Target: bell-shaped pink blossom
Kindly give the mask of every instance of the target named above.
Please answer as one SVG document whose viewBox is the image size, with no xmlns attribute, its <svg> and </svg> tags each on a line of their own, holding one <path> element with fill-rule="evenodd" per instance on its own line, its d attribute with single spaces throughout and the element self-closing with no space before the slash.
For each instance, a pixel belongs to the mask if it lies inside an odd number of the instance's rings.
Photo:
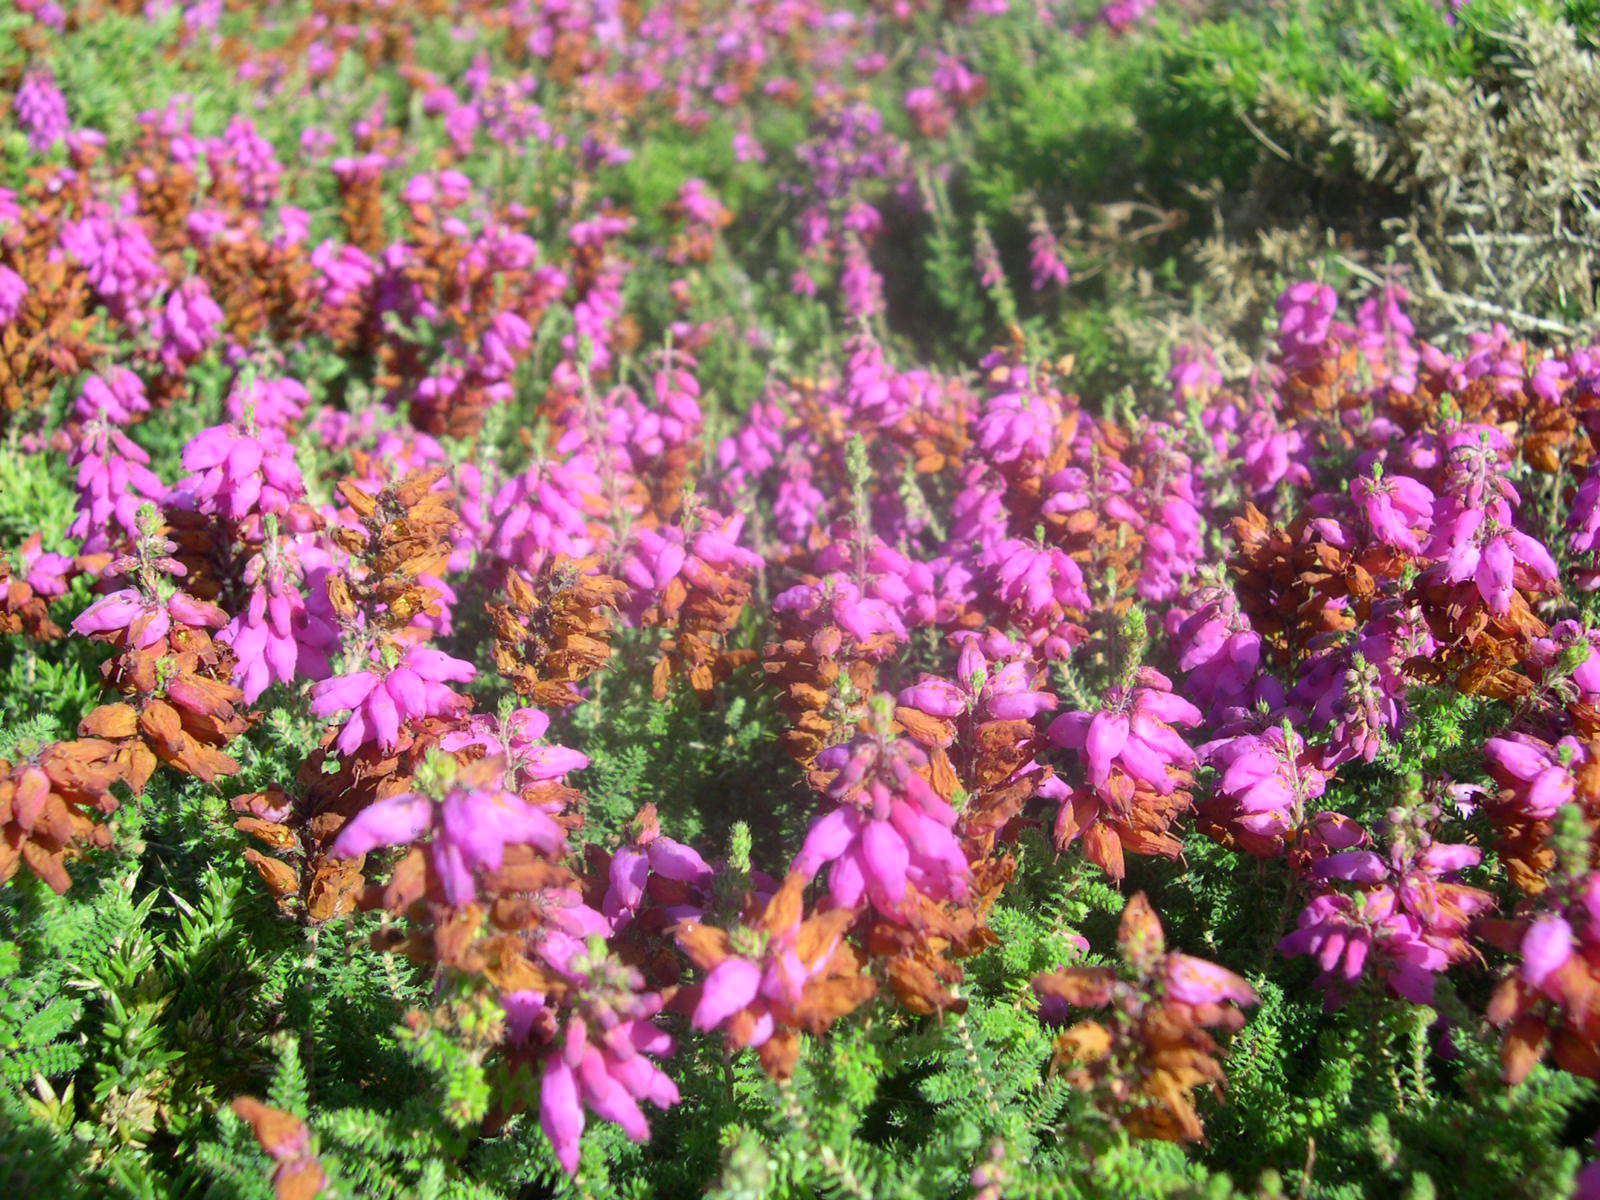
<svg viewBox="0 0 1600 1200">
<path fill-rule="evenodd" d="M 465 698 L 444 685 L 450 682 L 470 682 L 477 674 L 473 665 L 427 647 L 407 646 L 393 667 L 362 670 L 321 681 L 312 688 L 311 713 L 322 719 L 349 711 L 334 744 L 341 754 L 351 755 L 370 742 L 387 751 L 397 746 L 401 725 L 410 720 L 458 712 L 466 703 Z"/>
</svg>

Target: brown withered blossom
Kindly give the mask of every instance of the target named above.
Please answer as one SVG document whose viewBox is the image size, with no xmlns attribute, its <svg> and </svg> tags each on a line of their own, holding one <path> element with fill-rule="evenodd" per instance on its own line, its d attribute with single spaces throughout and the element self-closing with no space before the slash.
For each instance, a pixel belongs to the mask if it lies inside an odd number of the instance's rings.
<svg viewBox="0 0 1600 1200">
<path fill-rule="evenodd" d="M 272 1178 L 275 1200 L 314 1200 L 323 1193 L 327 1183 L 326 1171 L 312 1149 L 309 1129 L 301 1119 L 286 1111 L 269 1106 L 254 1097 L 240 1095 L 231 1105 L 233 1112 L 247 1122 L 262 1149 L 274 1163 Z"/>
<path fill-rule="evenodd" d="M 496 667 L 518 692 L 540 707 L 559 708 L 577 704 L 582 696 L 577 686 L 604 666 L 611 654 L 613 618 L 610 614 L 626 587 L 618 580 L 597 572 L 598 558 L 575 559 L 558 554 L 532 581 L 514 569 L 506 575 L 506 601 L 488 608 L 495 637 L 493 656 Z"/>
<path fill-rule="evenodd" d="M 71 881 L 64 864 L 83 848 L 110 846 L 110 830 L 95 817 L 112 813 L 118 805 L 111 788 L 126 778 L 116 745 L 100 738 L 86 738 L 49 744 L 15 762 L 0 759 L 0 883 L 6 882 L 24 865 L 58 893 L 67 891 Z"/>
<path fill-rule="evenodd" d="M 777 1080 L 789 1078 L 798 1059 L 801 1033 L 819 1034 L 874 995 L 874 982 L 863 970 L 863 960 L 843 936 L 855 917 L 853 910 L 831 909 L 808 917 L 804 909 L 805 876 L 795 871 L 765 903 L 753 896 L 747 900 L 744 923 L 731 932 L 698 922 L 683 923 L 675 930 L 676 941 L 693 963 L 708 975 L 706 982 L 683 993 L 679 1006 L 694 1009 L 696 1025 L 707 1028 L 722 1025 L 733 1045 L 754 1047 L 766 1072 Z M 774 986 L 751 990 L 749 1001 L 728 1012 L 718 989 L 719 970 L 724 981 L 737 972 L 772 981 Z"/>
<path fill-rule="evenodd" d="M 1238 1006 L 1256 1003 L 1254 992 L 1242 978 L 1210 962 L 1167 951 L 1160 921 L 1142 892 L 1128 902 L 1119 925 L 1118 942 L 1122 971 L 1101 967 L 1070 967 L 1035 977 L 1034 987 L 1047 1017 L 1060 1019 L 1073 1009 L 1102 1009 L 1102 1015 L 1072 1023 L 1057 1037 L 1053 1065 L 1076 1087 L 1093 1094 L 1109 1114 L 1135 1137 L 1180 1142 L 1201 1140 L 1205 1134 L 1192 1095 L 1199 1087 L 1218 1087 L 1224 1081 L 1219 1046 L 1207 1029 L 1235 1032 L 1245 1022 Z"/>
</svg>

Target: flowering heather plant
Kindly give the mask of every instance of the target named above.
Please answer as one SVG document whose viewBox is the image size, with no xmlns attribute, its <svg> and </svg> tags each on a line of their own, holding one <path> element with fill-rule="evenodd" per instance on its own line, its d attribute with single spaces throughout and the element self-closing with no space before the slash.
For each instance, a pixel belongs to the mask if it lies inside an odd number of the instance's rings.
<svg viewBox="0 0 1600 1200">
<path fill-rule="evenodd" d="M 1429 97 L 1530 86 L 1511 56 L 1600 36 L 1590 5 L 1241 6 L 829 0 L 403 4 L 23 2 L 0 21 L 0 542 L 0 1179 L 23 1197 L 1103 1197 L 1114 1198 L 1590 1195 L 1600 1041 L 1600 351 L 1559 311 L 1452 293 L 1463 253 L 1587 254 L 1588 235 L 1456 228 L 1424 246 L 1428 198 L 1479 170 L 1476 156 L 1356 193 L 1361 227 L 1281 208 L 1281 171 L 1315 161 L 1333 193 L 1369 143 L 1302 153 L 1347 108 L 1424 136 Z M 1287 146 L 1259 128 L 1312 79 L 1334 109 L 1300 108 Z M 1564 163 L 1594 122 L 1548 112 Z M 1374 270 L 1393 231 L 1424 270 Z M 1543 191 L 1562 212 L 1595 193 L 1587 176 Z M 1289 284 L 1266 294 L 1250 256 L 1270 256 Z"/>
</svg>

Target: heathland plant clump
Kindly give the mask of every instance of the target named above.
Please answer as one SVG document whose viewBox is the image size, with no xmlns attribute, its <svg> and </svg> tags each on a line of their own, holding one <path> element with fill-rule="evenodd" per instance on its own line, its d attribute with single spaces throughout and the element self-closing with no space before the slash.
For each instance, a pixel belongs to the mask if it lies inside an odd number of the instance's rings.
<svg viewBox="0 0 1600 1200">
<path fill-rule="evenodd" d="M 826 3 L 28 4 L 0 23 L 0 468 L 0 1183 L 42 1197 L 1140 1197 L 1591 1196 L 1600 1056 L 1600 348 L 1579 337 L 1578 266 L 1518 238 L 1587 238 L 1588 180 L 1548 80 L 1584 87 L 1586 13 L 1486 0 L 1457 12 L 1410 0 L 1357 36 L 1305 7 Z M 1219 305 L 1184 225 L 1213 201 L 1276 218 L 1257 117 L 1295 87 L 1328 90 L 1369 142 L 1301 124 L 1330 179 L 1352 171 L 1390 194 L 1321 265 Z M 1490 193 L 1560 157 L 1575 173 L 1472 226 Z M 1441 133 L 1438 97 L 1472 95 L 1479 139 Z"/>
</svg>

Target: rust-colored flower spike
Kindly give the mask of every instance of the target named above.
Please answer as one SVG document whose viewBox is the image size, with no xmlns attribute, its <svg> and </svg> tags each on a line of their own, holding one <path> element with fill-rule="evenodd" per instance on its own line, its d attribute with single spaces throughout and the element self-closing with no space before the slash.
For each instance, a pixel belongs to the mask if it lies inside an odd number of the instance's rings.
<svg viewBox="0 0 1600 1200">
<path fill-rule="evenodd" d="M 185 591 L 201 600 L 229 607 L 232 596 L 225 597 L 231 581 L 240 575 L 235 558 L 235 538 L 232 530 L 218 516 L 174 507 L 163 508 L 164 535 L 175 544 L 172 556 L 184 567 L 183 586 Z"/>
<path fill-rule="evenodd" d="M 1440 432 L 1448 410 L 1450 417 L 1467 423 L 1499 426 L 1515 442 L 1519 456 L 1538 472 L 1547 473 L 1584 468 L 1593 460 L 1592 440 L 1581 433 L 1594 400 L 1561 376 L 1543 376 L 1545 384 L 1554 386 L 1559 395 L 1541 394 L 1525 385 L 1527 380 L 1541 377 L 1538 356 L 1530 353 L 1520 380 L 1499 372 L 1462 384 L 1450 377 L 1448 363 L 1437 370 L 1424 368 L 1418 388 L 1410 392 L 1389 391 L 1381 398 L 1381 412 L 1405 433 Z M 1352 390 L 1358 403 L 1368 403 L 1367 392 L 1357 383 Z M 1448 406 L 1440 402 L 1448 395 Z"/>
<path fill-rule="evenodd" d="M 175 587 L 171 577 L 182 568 L 171 556 L 177 546 L 166 538 L 159 514 L 148 504 L 140 513 L 140 533 L 133 552 L 110 563 L 106 575 L 132 584 L 100 598 L 73 621 L 75 631 L 118 651 L 100 669 L 106 687 L 124 698 L 95 708 L 80 724 L 81 735 L 116 742 L 123 777 L 135 791 L 140 791 L 159 762 L 208 782 L 238 772 L 239 764 L 221 749 L 249 727 L 241 692 L 231 683 L 234 661 L 231 649 L 213 640 L 210 632 L 227 624 L 225 612 Z"/>
<path fill-rule="evenodd" d="M 971 863 L 971 890 L 965 902 L 936 902 L 916 893 L 909 894 L 900 918 L 892 920 L 874 913 L 869 919 L 861 941 L 868 956 L 882 963 L 884 977 L 899 1002 L 911 1011 L 926 1015 L 965 1012 L 967 1002 L 954 991 L 965 977 L 960 961 L 1000 943 L 986 922 L 989 911 L 1014 874 L 1016 862 L 1010 855 Z"/>
<path fill-rule="evenodd" d="M 1107 1009 L 1102 1016 L 1072 1024 L 1056 1039 L 1054 1065 L 1074 1086 L 1094 1094 L 1101 1106 L 1135 1137 L 1181 1142 L 1201 1140 L 1205 1134 L 1192 1098 L 1197 1087 L 1219 1085 L 1225 1080 L 1218 1058 L 1219 1046 L 1206 1029 L 1238 1030 L 1245 1020 L 1238 1006 L 1257 1002 L 1252 988 L 1237 975 L 1205 960 L 1167 951 L 1160 921 L 1142 892 L 1127 902 L 1117 935 L 1123 971 L 1102 967 L 1071 967 L 1038 976 L 1032 981 L 1046 1019 L 1064 1019 L 1072 1009 Z"/>
<path fill-rule="evenodd" d="M 853 728 L 858 717 L 841 698 L 840 679 L 848 682 L 848 693 L 861 698 L 877 692 L 877 662 L 864 658 L 842 658 L 824 652 L 834 646 L 830 639 L 792 636 L 768 644 L 763 651 L 762 670 L 781 690 L 778 703 L 786 722 L 779 741 L 799 765 L 809 768 L 818 754 L 836 739 L 836 727 Z M 778 614 L 779 632 L 784 632 L 784 616 Z M 796 627 L 795 633 L 810 632 Z"/>
<path fill-rule="evenodd" d="M 204 239 L 195 248 L 197 274 L 202 277 L 224 315 L 227 332 L 241 342 L 252 342 L 265 333 L 273 343 L 294 344 L 312 327 L 317 311 L 313 281 L 315 272 L 304 246 L 264 237 L 257 221 L 254 228 L 243 229 L 234 236 Z"/>
<path fill-rule="evenodd" d="M 1550 887 L 1550 874 L 1557 864 L 1555 842 L 1556 820 L 1531 815 L 1527 804 L 1528 782 L 1512 773 L 1496 755 L 1487 756 L 1490 775 L 1498 787 L 1491 790 L 1483 802 L 1483 812 L 1494 828 L 1494 848 L 1512 883 L 1527 896 L 1540 896 Z M 1565 813 L 1575 807 L 1591 830 L 1600 828 L 1600 736 L 1580 737 L 1581 749 L 1568 768 L 1574 786 L 1568 805 L 1557 811 Z M 1600 868 L 1600 842 L 1591 837 L 1588 844 L 1593 867 Z M 1542 740 L 1538 743 L 1554 762 L 1561 754 L 1554 746 Z M 1487 932 L 1494 923 L 1486 918 L 1478 923 Z"/>
<path fill-rule="evenodd" d="M 1286 376 L 1280 390 L 1286 414 L 1294 421 L 1308 425 L 1325 424 L 1330 432 L 1336 427 L 1333 422 L 1319 422 L 1318 417 L 1329 417 L 1365 402 L 1365 390 L 1361 387 L 1357 369 L 1359 350 L 1353 344 L 1342 347 L 1338 355 L 1294 368 Z"/>
<path fill-rule="evenodd" d="M 1407 673 L 1424 682 L 1450 686 L 1463 693 L 1502 700 L 1520 699 L 1533 692 L 1534 682 L 1524 669 L 1534 639 L 1545 636 L 1549 628 L 1534 613 L 1527 598 L 1520 589 L 1512 589 L 1506 613 L 1496 614 L 1489 609 L 1475 583 L 1437 583 L 1413 588 L 1414 597 L 1438 646 L 1428 655 L 1410 658 L 1405 665 Z"/>
<path fill-rule="evenodd" d="M 866 713 L 865 700 L 879 691 L 879 666 L 898 645 L 895 635 L 886 629 L 860 638 L 842 629 L 832 608 L 821 604 L 815 608 L 774 612 L 777 639 L 763 647 L 761 666 L 766 678 L 780 689 L 778 703 L 786 724 L 779 741 L 800 766 L 811 768 L 817 755 L 828 746 L 849 738 Z M 906 713 L 901 724 L 917 721 L 916 715 Z M 937 739 L 931 735 L 926 744 L 932 746 Z"/>
<path fill-rule="evenodd" d="M 341 574 L 329 581 L 329 597 L 342 619 L 363 611 L 369 624 L 397 629 L 408 625 L 418 613 L 437 613 L 437 590 L 417 583 L 418 575 L 443 576 L 450 554 L 450 534 L 458 519 L 453 507 L 454 493 L 434 486 L 444 474 L 443 467 L 412 473 L 371 495 L 346 479 L 337 486 L 355 520 L 338 526 L 333 532 L 334 541 L 363 564 L 365 572 L 357 578 Z"/>
<path fill-rule="evenodd" d="M 429 895 L 423 855 L 411 852 L 398 863 L 387 886 L 371 889 L 362 904 L 366 908 L 379 908 L 408 918 L 403 932 L 395 926 L 374 937 L 373 945 L 382 950 L 397 950 L 422 967 L 447 969 L 483 979 L 501 992 L 536 990 L 551 994 L 567 986 L 563 980 L 534 962 L 531 945 L 541 933 L 558 927 L 580 881 L 568 870 L 529 846 L 507 846 L 500 870 L 483 873 L 477 901 L 461 906 L 446 905 L 438 894 Z"/>
<path fill-rule="evenodd" d="M 1232 522 L 1237 549 L 1228 564 L 1236 582 L 1240 604 L 1271 649 L 1281 657 L 1303 652 L 1312 639 L 1324 633 L 1348 631 L 1369 616 L 1371 603 L 1378 595 L 1378 580 L 1399 578 L 1407 563 L 1403 553 L 1379 546 L 1369 549 L 1358 558 L 1324 540 L 1317 522 L 1303 515 L 1286 528 L 1270 524 L 1264 514 L 1252 504 L 1246 504 L 1245 513 Z"/>
<path fill-rule="evenodd" d="M 109 814 L 118 806 L 110 788 L 124 778 L 114 743 L 90 738 L 51 744 L 15 763 L 0 758 L 0 884 L 10 879 L 23 864 L 58 893 L 66 892 L 71 882 L 64 863 L 84 846 L 106 847 L 110 844 L 109 829 L 89 814 Z"/>
<path fill-rule="evenodd" d="M 431 377 L 436 384 L 446 380 L 435 374 L 439 361 L 434 347 L 408 339 L 385 337 L 375 345 L 376 383 L 407 400 L 407 411 L 413 425 L 426 433 L 464 438 L 477 437 L 496 398 L 495 384 L 503 382 L 507 371 L 500 366 L 485 374 L 472 364 L 500 313 L 511 312 L 535 329 L 558 293 L 537 281 L 527 268 L 512 268 L 474 251 L 473 238 L 449 220 L 449 210 L 422 203 L 410 203 L 403 240 L 411 250 L 399 271 L 405 286 L 421 303 L 433 306 L 450 342 L 467 350 L 465 369 L 451 375 L 448 386 L 423 389 L 417 383 Z M 512 369 L 525 358 L 532 344 L 498 337 L 497 355 L 508 355 Z M 374 339 L 381 327 L 369 302 L 359 327 Z"/>
<path fill-rule="evenodd" d="M 157 134 L 154 127 L 146 125 L 129 160 L 129 177 L 139 202 L 138 211 L 156 249 L 163 254 L 180 253 L 191 244 L 187 223 L 196 197 L 197 176 L 192 168 L 179 161 L 173 151 L 171 139 Z"/>
<path fill-rule="evenodd" d="M 239 764 L 220 749 L 249 728 L 249 720 L 241 711 L 243 694 L 231 684 L 232 656 L 227 647 L 213 641 L 205 630 L 174 624 L 166 637 L 150 647 L 128 650 L 102 667 L 107 684 L 127 699 L 97 707 L 80 724 L 82 734 L 120 742 L 130 784 L 140 790 L 158 762 L 208 782 L 239 772 Z"/>
<path fill-rule="evenodd" d="M 715 550 L 704 538 L 691 538 L 683 571 L 667 587 L 661 600 L 645 614 L 644 623 L 671 631 L 672 635 L 662 642 L 652 678 L 653 694 L 658 701 L 666 697 L 672 678 L 682 676 L 703 703 L 709 703 L 716 685 L 738 668 L 756 660 L 754 649 L 728 649 L 727 640 L 739 623 L 752 593 L 760 560 L 732 544 L 730 539 L 718 538 Z"/>
<path fill-rule="evenodd" d="M 311 1148 L 310 1131 L 302 1120 L 290 1113 L 270 1106 L 250 1096 L 239 1096 L 231 1105 L 234 1113 L 249 1124 L 258 1143 L 274 1164 L 272 1176 L 275 1200 L 313 1200 L 323 1194 L 327 1181 L 325 1170 Z"/>
<path fill-rule="evenodd" d="M 28 288 L 13 320 L 0 324 L 0 429 L 4 429 L 17 414 L 34 407 L 51 394 L 54 384 L 82 374 L 100 349 L 88 336 L 95 323 L 89 316 L 94 294 L 83 271 L 57 250 L 56 222 L 49 216 L 53 206 L 35 209 L 31 204 L 23 209 L 23 215 L 0 236 L 0 266 L 15 272 Z"/>
<path fill-rule="evenodd" d="M 493 657 L 497 668 L 518 693 L 542 708 L 565 707 L 580 702 L 579 684 L 602 668 L 610 657 L 613 626 L 610 612 L 627 588 L 620 580 L 596 572 L 598 558 L 575 559 L 558 554 L 531 582 L 516 570 L 509 573 L 506 582 L 507 602 L 490 606 L 489 611 L 495 635 Z"/>
<path fill-rule="evenodd" d="M 1489 944 L 1521 962 L 1501 978 L 1485 1011 L 1489 1022 L 1503 1033 L 1500 1054 L 1503 1080 L 1512 1086 L 1522 1083 L 1535 1066 L 1548 1059 L 1558 1068 L 1583 1078 L 1600 1079 L 1600 969 L 1594 963 L 1586 928 L 1577 928 L 1556 910 L 1538 918 L 1484 919 L 1473 931 Z M 1565 931 L 1564 947 L 1558 943 L 1553 957 L 1530 961 L 1529 950 L 1539 942 L 1539 925 L 1553 922 Z"/>
<path fill-rule="evenodd" d="M 234 826 L 261 846 L 245 850 L 244 858 L 256 871 L 284 913 L 316 924 L 356 911 L 367 885 L 361 858 L 334 858 L 328 850 L 348 820 L 380 799 L 408 790 L 419 765 L 452 723 L 434 717 L 402 726 L 396 748 L 388 752 L 371 742 L 351 757 L 339 755 L 328 744 L 312 752 L 301 765 L 291 790 L 275 783 L 263 791 L 237 796 L 229 803 L 240 816 Z"/>
<path fill-rule="evenodd" d="M 337 180 L 341 200 L 340 219 L 346 231 L 348 241 L 369 254 L 376 255 L 381 253 L 387 240 L 384 230 L 382 199 L 383 193 L 383 171 L 357 168 L 344 174 Z"/>
<path fill-rule="evenodd" d="M 756 1048 L 763 1067 L 773 1079 L 788 1079 L 797 1063 L 801 1032 L 819 1034 L 872 997 L 876 988 L 858 953 L 843 937 L 856 916 L 853 910 L 833 909 L 807 917 L 804 910 L 805 875 L 794 871 L 765 903 L 753 896 L 747 900 L 744 923 L 731 932 L 695 922 L 681 923 L 674 932 L 680 948 L 708 978 L 682 994 L 675 1006 L 693 1011 L 696 1028 L 723 1027 L 731 1044 Z M 731 1008 L 725 986 L 739 976 L 754 982 L 745 1003 Z"/>
<path fill-rule="evenodd" d="M 48 596 L 39 594 L 30 583 L 26 574 L 27 557 L 30 551 L 37 553 L 40 538 L 36 535 L 23 548 L 24 570 L 18 570 L 8 555 L 0 552 L 0 634 L 20 634 L 39 641 L 48 641 L 62 636 L 63 631 L 50 617 Z"/>
</svg>

